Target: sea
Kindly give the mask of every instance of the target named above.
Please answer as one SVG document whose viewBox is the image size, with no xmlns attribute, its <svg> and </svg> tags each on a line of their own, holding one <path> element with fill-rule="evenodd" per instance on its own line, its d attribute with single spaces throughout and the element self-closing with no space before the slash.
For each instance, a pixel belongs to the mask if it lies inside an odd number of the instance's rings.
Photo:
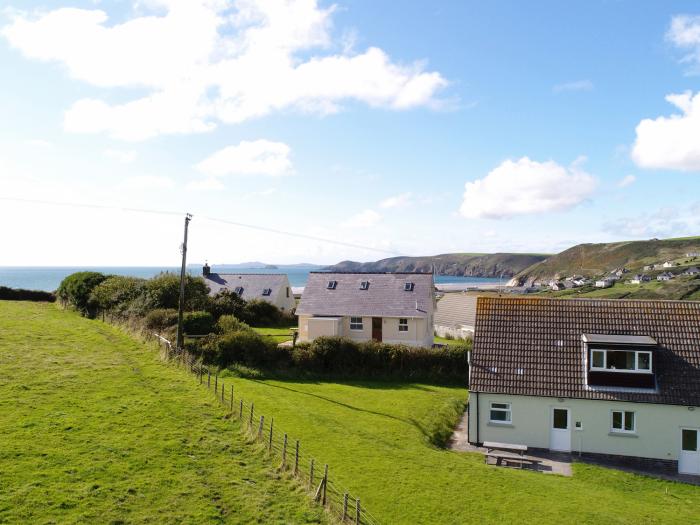
<svg viewBox="0 0 700 525">
<path fill-rule="evenodd" d="M 33 290 L 53 291 L 57 289 L 61 281 L 70 274 L 81 271 L 96 271 L 105 274 L 130 276 L 144 278 L 150 278 L 162 272 L 170 272 L 179 273 L 180 267 L 110 267 L 96 266 L 94 267 L 0 267 L 0 286 Z M 215 271 L 219 273 L 257 273 L 276 274 L 283 273 L 288 275 L 292 287 L 304 287 L 311 271 L 319 271 L 322 267 L 316 267 L 306 266 L 302 267 L 281 265 L 276 268 L 243 268 L 239 266 L 229 267 L 222 265 L 217 265 Z M 435 284 L 451 284 L 467 286 L 474 286 L 494 284 L 499 284 L 499 279 L 489 278 L 435 275 Z M 188 266 L 188 272 L 193 275 L 201 275 L 201 266 Z"/>
</svg>

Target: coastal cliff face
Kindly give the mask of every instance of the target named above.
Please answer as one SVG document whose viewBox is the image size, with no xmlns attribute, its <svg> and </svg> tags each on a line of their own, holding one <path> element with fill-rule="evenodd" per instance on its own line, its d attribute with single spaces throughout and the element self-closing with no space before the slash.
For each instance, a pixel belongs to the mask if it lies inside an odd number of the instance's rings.
<svg viewBox="0 0 700 525">
<path fill-rule="evenodd" d="M 337 264 L 324 268 L 324 270 L 335 271 L 362 272 L 424 272 L 428 273 L 434 270 L 435 274 L 454 276 L 487 277 L 494 278 L 510 278 L 529 267 L 545 259 L 546 255 L 536 254 L 498 253 L 496 254 L 445 254 L 421 257 L 395 257 L 372 262 L 343 261 Z"/>
</svg>

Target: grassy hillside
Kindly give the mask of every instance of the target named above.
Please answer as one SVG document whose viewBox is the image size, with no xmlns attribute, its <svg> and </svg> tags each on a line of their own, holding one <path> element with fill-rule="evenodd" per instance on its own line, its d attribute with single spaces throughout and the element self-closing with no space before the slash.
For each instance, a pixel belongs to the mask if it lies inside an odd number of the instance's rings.
<svg viewBox="0 0 700 525">
<path fill-rule="evenodd" d="M 535 264 L 517 274 L 516 279 L 522 283 L 527 283 L 537 280 L 544 281 L 558 277 L 564 277 L 576 274 L 588 276 L 596 276 L 620 267 L 626 267 L 632 271 L 640 271 L 646 265 L 663 262 L 667 260 L 677 260 L 681 263 L 686 253 L 691 252 L 700 252 L 700 236 L 674 239 L 620 242 L 615 243 L 583 244 L 575 246 Z"/>
<path fill-rule="evenodd" d="M 0 523 L 324 523 L 326 518 L 295 485 L 279 477 L 261 455 L 251 451 L 226 418 L 224 411 L 185 372 L 160 363 L 155 353 L 111 327 L 46 304 L 0 301 Z"/>
<path fill-rule="evenodd" d="M 430 272 L 434 266 L 435 274 L 459 276 L 492 277 L 511 277 L 548 256 L 540 254 L 500 253 L 494 254 L 458 253 L 419 257 L 395 257 L 372 262 L 363 263 L 352 261 L 344 261 L 325 269 L 336 271 L 400 272 Z"/>
<path fill-rule="evenodd" d="M 600 289 L 590 286 L 557 292 L 545 291 L 540 294 L 553 297 L 574 298 L 586 297 L 593 298 L 622 299 L 654 299 L 677 300 L 700 300 L 700 277 L 679 277 L 673 280 L 664 282 L 652 281 L 637 285 L 624 282 L 618 282 L 612 288 Z"/>
<path fill-rule="evenodd" d="M 493 523 L 546 524 L 576 523 L 585 524 L 685 524 L 697 521 L 700 487 L 662 481 L 594 466 L 575 463 L 572 478 L 486 466 L 481 454 L 460 453 L 439 449 L 430 444 L 431 437 L 447 432 L 467 395 L 466 390 L 421 384 L 374 382 L 336 382 L 281 380 L 253 380 L 233 379 L 238 394 L 255 401 L 256 409 L 266 414 L 274 414 L 275 424 L 301 439 L 305 448 L 328 460 L 333 478 L 354 493 L 361 494 L 364 502 L 380 522 L 395 524 L 489 524 Z"/>
</svg>

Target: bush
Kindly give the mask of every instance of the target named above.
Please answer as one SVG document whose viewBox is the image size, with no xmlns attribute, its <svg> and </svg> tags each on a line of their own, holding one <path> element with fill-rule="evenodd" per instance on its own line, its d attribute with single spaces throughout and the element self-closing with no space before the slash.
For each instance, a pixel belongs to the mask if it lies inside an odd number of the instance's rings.
<svg viewBox="0 0 700 525">
<path fill-rule="evenodd" d="M 250 366 L 268 366 L 276 364 L 276 346 L 273 342 L 267 341 L 261 336 L 252 330 L 243 330 L 225 333 L 211 340 L 203 347 L 205 358 L 208 362 L 213 362 L 223 367 L 236 363 L 240 363 Z"/>
<path fill-rule="evenodd" d="M 214 327 L 214 320 L 211 314 L 205 311 L 197 311 L 193 312 L 186 312 L 183 317 L 183 330 L 185 334 L 192 335 L 206 335 L 213 331 Z"/>
<path fill-rule="evenodd" d="M 92 291 L 89 302 L 91 306 L 97 309 L 112 311 L 123 313 L 130 308 L 132 302 L 142 294 L 145 284 L 145 280 L 140 278 L 124 276 L 112 276 L 107 278 L 95 287 Z"/>
<path fill-rule="evenodd" d="M 180 277 L 172 273 L 164 272 L 146 281 L 145 286 L 142 309 L 146 311 L 157 308 L 178 308 L 179 304 L 180 282 Z M 204 310 L 208 304 L 209 300 L 208 293 L 208 288 L 202 277 L 194 277 L 187 274 L 185 282 L 185 301 L 184 310 Z"/>
<path fill-rule="evenodd" d="M 34 301 L 39 302 L 53 302 L 57 299 L 54 294 L 49 292 L 37 290 L 15 289 L 3 286 L 0 286 L 0 300 Z"/>
<path fill-rule="evenodd" d="M 144 319 L 144 323 L 146 328 L 160 332 L 177 324 L 178 314 L 177 310 L 173 309 L 156 309 L 147 313 Z"/>
<path fill-rule="evenodd" d="M 58 288 L 57 295 L 62 302 L 71 306 L 86 316 L 93 317 L 95 313 L 94 308 L 90 304 L 90 298 L 93 291 L 97 286 L 109 277 L 99 272 L 90 272 L 86 271 L 74 273 L 64 278 Z"/>
<path fill-rule="evenodd" d="M 223 289 L 214 296 L 209 299 L 207 309 L 213 316 L 217 319 L 224 315 L 230 315 L 239 317 L 243 314 L 246 304 L 246 303 L 239 295 L 232 291 L 227 289 Z"/>
<path fill-rule="evenodd" d="M 246 302 L 242 312 L 238 317 L 243 320 L 248 324 L 254 326 L 278 326 L 281 322 L 283 318 L 283 313 L 278 307 L 273 304 L 263 300 L 258 299 L 254 299 Z"/>
<path fill-rule="evenodd" d="M 249 326 L 232 315 L 222 315 L 218 320 L 216 324 L 216 331 L 221 334 L 229 332 L 251 330 Z"/>
</svg>

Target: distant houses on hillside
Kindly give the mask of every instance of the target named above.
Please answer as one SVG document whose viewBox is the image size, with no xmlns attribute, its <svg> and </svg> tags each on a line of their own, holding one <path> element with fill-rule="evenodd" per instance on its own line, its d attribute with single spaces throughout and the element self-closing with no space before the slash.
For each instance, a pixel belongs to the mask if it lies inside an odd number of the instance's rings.
<svg viewBox="0 0 700 525">
<path fill-rule="evenodd" d="M 642 284 L 642 283 L 651 281 L 650 277 L 644 274 L 636 274 L 631 278 L 630 283 L 633 284 Z"/>
<path fill-rule="evenodd" d="M 296 311 L 299 323 L 299 341 L 311 341 L 321 336 L 339 336 L 358 341 L 372 340 L 389 343 L 425 347 L 431 347 L 433 343 L 433 323 L 435 308 L 435 288 L 432 274 L 422 273 L 375 273 L 311 272 Z"/>
<path fill-rule="evenodd" d="M 246 301 L 257 299 L 272 303 L 284 312 L 292 312 L 296 306 L 296 302 L 292 292 L 287 274 L 243 274 L 239 273 L 221 274 L 212 272 L 208 264 L 204 264 L 202 274 L 204 279 L 210 291 L 210 295 L 215 295 L 225 289 L 237 294 Z"/>
<path fill-rule="evenodd" d="M 673 273 L 669 272 L 663 272 L 656 277 L 657 281 L 669 281 L 673 279 L 675 277 Z"/>
</svg>

